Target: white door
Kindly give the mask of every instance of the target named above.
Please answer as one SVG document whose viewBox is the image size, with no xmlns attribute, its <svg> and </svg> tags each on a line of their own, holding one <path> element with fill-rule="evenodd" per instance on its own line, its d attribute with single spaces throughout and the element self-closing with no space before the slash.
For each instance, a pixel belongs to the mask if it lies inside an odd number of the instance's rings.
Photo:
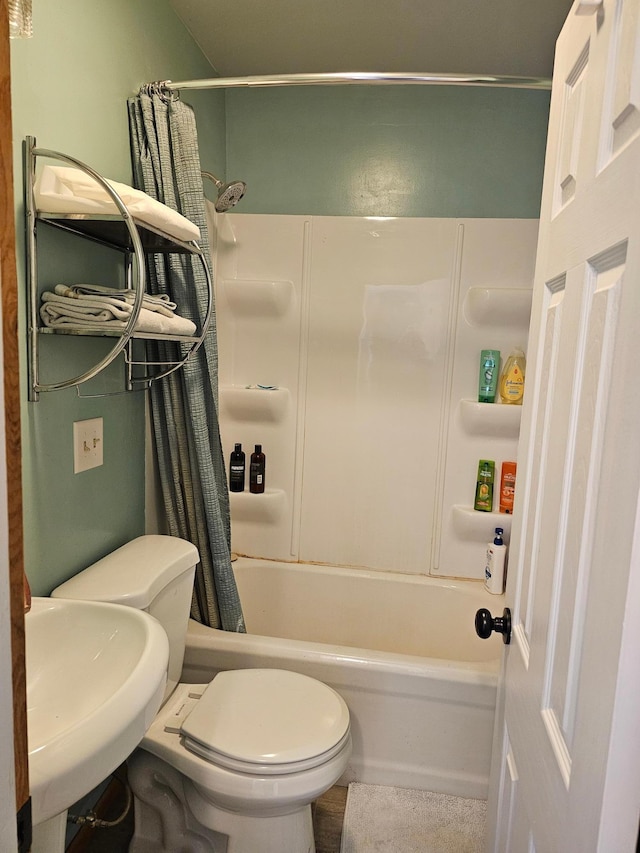
<svg viewBox="0 0 640 853">
<path fill-rule="evenodd" d="M 605 0 L 590 13 L 576 0 L 558 42 L 551 110 L 516 498 L 517 503 L 506 598 L 514 619 L 511 644 L 506 646 L 500 685 L 490 800 L 489 850 L 493 853 L 626 853 L 636 850 L 640 799 L 640 31 L 640 0 Z"/>
</svg>

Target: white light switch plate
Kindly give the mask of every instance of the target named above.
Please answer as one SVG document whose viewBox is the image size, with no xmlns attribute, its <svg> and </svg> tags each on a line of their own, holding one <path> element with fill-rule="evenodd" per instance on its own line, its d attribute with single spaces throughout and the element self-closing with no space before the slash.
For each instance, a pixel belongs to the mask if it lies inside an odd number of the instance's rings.
<svg viewBox="0 0 640 853">
<path fill-rule="evenodd" d="M 103 465 L 103 418 L 95 418 L 73 423 L 74 473 L 79 473 Z"/>
</svg>

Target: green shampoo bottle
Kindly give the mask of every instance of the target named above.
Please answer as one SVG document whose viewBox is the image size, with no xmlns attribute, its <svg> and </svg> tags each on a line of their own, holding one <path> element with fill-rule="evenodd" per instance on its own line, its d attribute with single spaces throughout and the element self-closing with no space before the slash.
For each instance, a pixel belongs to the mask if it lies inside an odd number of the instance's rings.
<svg viewBox="0 0 640 853">
<path fill-rule="evenodd" d="M 477 481 L 474 505 L 474 509 L 478 511 L 491 512 L 493 508 L 493 497 L 495 474 L 495 462 L 491 460 L 479 460 L 477 477 Z"/>
<path fill-rule="evenodd" d="M 500 351 L 494 350 L 482 350 L 481 353 L 479 375 L 478 398 L 478 402 L 485 403 L 494 403 L 496 398 L 500 361 Z"/>
</svg>

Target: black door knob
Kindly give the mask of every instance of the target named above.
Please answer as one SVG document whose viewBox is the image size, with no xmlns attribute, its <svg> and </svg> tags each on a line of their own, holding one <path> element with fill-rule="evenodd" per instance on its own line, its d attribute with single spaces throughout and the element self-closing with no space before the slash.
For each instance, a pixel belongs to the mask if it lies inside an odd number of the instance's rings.
<svg viewBox="0 0 640 853">
<path fill-rule="evenodd" d="M 493 618 L 489 610 L 483 608 L 477 611 L 475 618 L 475 629 L 478 636 L 483 639 L 489 638 L 494 631 L 503 635 L 503 640 L 504 644 L 509 644 L 511 636 L 511 613 L 509 608 L 504 608 L 502 617 Z"/>
</svg>

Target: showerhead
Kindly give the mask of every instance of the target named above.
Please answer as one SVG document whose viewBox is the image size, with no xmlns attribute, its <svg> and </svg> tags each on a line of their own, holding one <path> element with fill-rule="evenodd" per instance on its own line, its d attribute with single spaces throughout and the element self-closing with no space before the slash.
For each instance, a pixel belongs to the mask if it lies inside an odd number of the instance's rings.
<svg viewBox="0 0 640 853">
<path fill-rule="evenodd" d="M 223 185 L 219 190 L 218 200 L 215 203 L 215 209 L 219 212 L 224 212 L 238 203 L 245 193 L 246 185 L 243 181 L 234 181 Z"/>
<path fill-rule="evenodd" d="M 225 212 L 238 203 L 245 193 L 246 185 L 243 181 L 233 181 L 228 183 L 224 183 L 217 178 L 212 173 L 205 171 L 201 171 L 202 176 L 211 180 L 216 186 L 218 190 L 218 196 L 214 204 L 216 212 Z"/>
</svg>

